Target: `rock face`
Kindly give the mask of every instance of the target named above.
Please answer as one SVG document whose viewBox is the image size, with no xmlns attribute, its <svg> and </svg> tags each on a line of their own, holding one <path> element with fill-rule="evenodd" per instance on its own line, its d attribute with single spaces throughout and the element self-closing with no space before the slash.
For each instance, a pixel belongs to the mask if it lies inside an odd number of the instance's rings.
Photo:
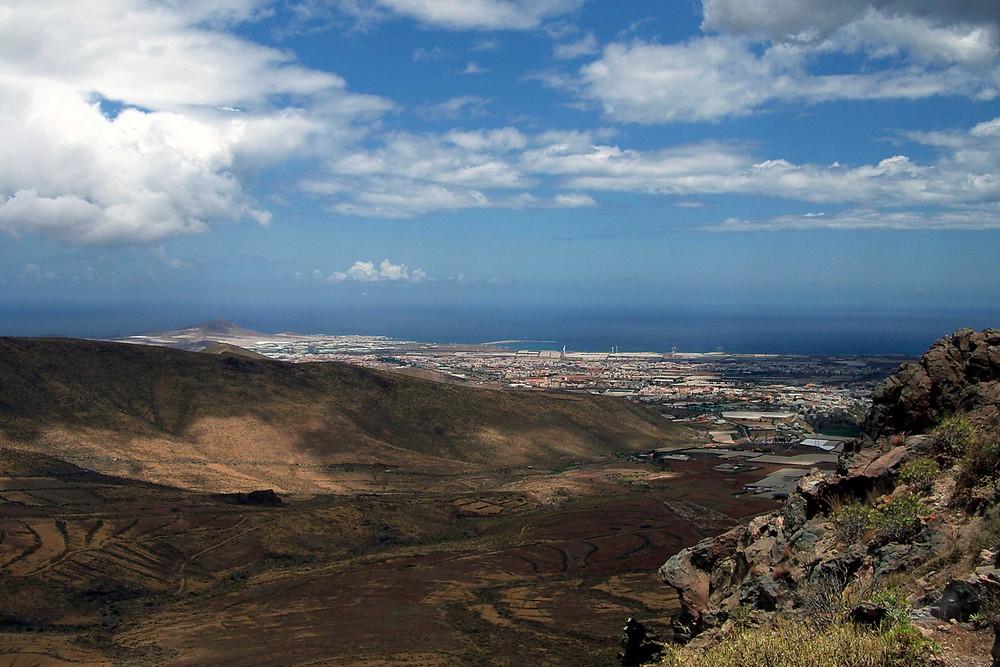
<svg viewBox="0 0 1000 667">
<path fill-rule="evenodd" d="M 919 363 L 903 365 L 899 372 L 876 389 L 873 398 L 873 406 L 865 425 L 865 434 L 870 438 L 875 439 L 896 433 L 921 433 L 951 414 L 1000 405 L 1000 329 L 990 329 L 980 332 L 964 329 L 938 341 L 923 356 Z"/>
<path fill-rule="evenodd" d="M 956 532 L 947 517 L 955 477 L 940 475 L 931 494 L 918 505 L 929 510 L 917 519 L 915 535 L 904 540 L 874 536 L 870 527 L 846 536 L 833 519 L 833 507 L 881 495 L 882 507 L 891 507 L 897 498 L 912 497 L 911 490 L 899 480 L 899 470 L 908 460 L 931 453 L 934 438 L 926 433 L 943 419 L 959 412 L 974 422 L 996 419 L 1000 402 L 1000 328 L 977 332 L 962 330 L 935 343 L 917 364 L 908 364 L 876 390 L 863 435 L 842 455 L 836 475 L 813 471 L 803 479 L 782 510 L 756 517 L 750 523 L 681 551 L 659 569 L 660 578 L 679 592 L 682 606 L 673 623 L 675 639 L 683 642 L 698 637 L 706 643 L 737 606 L 769 611 L 806 607 L 810 613 L 825 613 L 849 583 L 861 587 L 895 572 L 913 572 L 949 548 Z M 940 600 L 940 605 L 927 611 L 942 618 L 968 617 L 971 607 L 957 599 L 976 601 L 997 575 L 996 562 L 983 564 L 968 581 L 942 587 L 928 580 L 923 592 L 928 605 Z"/>
</svg>

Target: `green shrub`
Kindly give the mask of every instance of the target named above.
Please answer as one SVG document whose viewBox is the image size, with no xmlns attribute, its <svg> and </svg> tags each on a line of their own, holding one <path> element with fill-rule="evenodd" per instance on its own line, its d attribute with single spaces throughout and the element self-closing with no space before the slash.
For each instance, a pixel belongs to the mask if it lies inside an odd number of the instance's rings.
<svg viewBox="0 0 1000 667">
<path fill-rule="evenodd" d="M 960 470 L 959 484 L 964 487 L 974 487 L 986 480 L 996 478 L 1000 469 L 1000 445 L 995 438 L 995 434 L 989 433 L 973 439 L 968 445 L 962 458 Z"/>
<path fill-rule="evenodd" d="M 911 607 L 909 600 L 899 587 L 891 587 L 876 591 L 871 597 L 870 601 L 881 606 L 887 610 L 888 616 L 884 623 L 889 627 L 899 626 L 903 627 L 911 625 L 910 613 Z"/>
<path fill-rule="evenodd" d="M 854 502 L 839 506 L 833 513 L 832 517 L 837 538 L 845 544 L 853 544 L 859 540 L 875 525 L 876 517 L 876 510 L 869 505 L 861 502 Z"/>
<path fill-rule="evenodd" d="M 921 528 L 921 516 L 927 512 L 927 508 L 916 495 L 909 493 L 892 496 L 882 507 L 876 508 L 862 502 L 853 502 L 841 506 L 833 512 L 832 517 L 836 536 L 843 544 L 854 544 L 873 530 L 875 539 L 883 543 L 894 542 L 907 542 L 917 535 Z"/>
<path fill-rule="evenodd" d="M 932 490 L 933 483 L 940 473 L 940 467 L 935 459 L 928 457 L 918 457 L 907 462 L 900 468 L 899 479 L 910 486 L 914 491 L 921 495 L 926 495 Z"/>
<path fill-rule="evenodd" d="M 975 432 L 973 425 L 965 417 L 953 416 L 943 420 L 933 431 L 933 443 L 936 451 L 946 456 L 959 457 L 963 455 Z"/>
<path fill-rule="evenodd" d="M 809 624 L 787 618 L 778 618 L 771 626 L 741 629 L 723 638 L 718 644 L 703 650 L 669 646 L 664 649 L 661 667 L 833 667 L 915 667 L 928 664 L 933 651 L 932 646 L 910 626 L 899 626 L 883 630 L 862 629 L 847 623 L 837 623 L 820 630 Z"/>
<path fill-rule="evenodd" d="M 877 538 L 884 542 L 896 542 L 901 543 L 910 541 L 920 532 L 921 526 L 920 516 L 928 511 L 926 507 L 914 494 L 904 493 L 890 498 L 886 504 L 876 510 L 874 524 Z"/>
</svg>

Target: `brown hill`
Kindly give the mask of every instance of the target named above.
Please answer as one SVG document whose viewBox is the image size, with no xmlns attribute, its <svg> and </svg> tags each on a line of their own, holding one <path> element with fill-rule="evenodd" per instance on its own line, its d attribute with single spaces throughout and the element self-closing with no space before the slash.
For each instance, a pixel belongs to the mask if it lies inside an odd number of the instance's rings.
<svg viewBox="0 0 1000 667">
<path fill-rule="evenodd" d="M 281 491 L 359 491 L 366 487 L 343 488 L 343 474 L 333 483 L 327 470 L 390 468 L 403 473 L 440 475 L 528 465 L 555 467 L 574 461 L 608 457 L 620 450 L 667 446 L 683 437 L 673 425 L 625 401 L 582 395 L 561 396 L 474 389 L 435 383 L 335 363 L 293 364 L 228 355 L 205 355 L 157 347 L 80 340 L 0 338 L 0 444 L 52 455 L 94 471 L 206 491 L 227 492 L 272 488 Z"/>
</svg>

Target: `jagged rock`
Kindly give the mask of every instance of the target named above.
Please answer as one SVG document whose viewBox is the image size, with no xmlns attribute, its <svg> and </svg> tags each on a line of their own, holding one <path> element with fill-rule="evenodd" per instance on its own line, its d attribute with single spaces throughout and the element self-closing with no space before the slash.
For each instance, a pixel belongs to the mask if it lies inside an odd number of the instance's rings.
<svg viewBox="0 0 1000 667">
<path fill-rule="evenodd" d="M 873 451 L 863 450 L 850 460 L 846 468 L 845 477 L 858 478 L 879 479 L 885 477 L 896 469 L 909 457 L 910 451 L 905 445 L 897 445 L 883 453 L 877 450 Z"/>
<path fill-rule="evenodd" d="M 673 625 L 675 638 L 682 641 L 699 633 L 708 627 L 702 613 L 708 609 L 711 590 L 728 590 L 746 575 L 745 561 L 736 557 L 736 548 L 747 529 L 743 526 L 739 526 L 719 536 L 703 540 L 693 547 L 683 550 L 666 562 L 659 570 L 660 579 L 677 590 L 681 601 L 681 611 L 675 619 Z M 717 563 L 727 556 L 731 566 L 716 569 Z M 713 588 L 713 573 L 715 580 Z"/>
<path fill-rule="evenodd" d="M 878 559 L 875 571 L 875 577 L 881 577 L 896 572 L 908 569 L 927 560 L 933 551 L 930 543 L 901 544 L 890 543 L 878 549 L 877 554 Z"/>
<path fill-rule="evenodd" d="M 783 515 L 784 525 L 787 532 L 794 533 L 800 529 L 805 524 L 809 517 L 808 510 L 809 504 L 803 493 L 791 495 L 784 507 Z"/>
<path fill-rule="evenodd" d="M 972 581 L 965 579 L 954 579 L 944 588 L 939 599 L 931 609 L 933 615 L 942 620 L 949 620 L 956 619 L 962 622 L 968 621 L 970 616 L 979 610 L 982 593 L 977 581 Z"/>
<path fill-rule="evenodd" d="M 783 592 L 782 587 L 777 581 L 766 576 L 758 576 L 741 586 L 739 593 L 739 602 L 755 610 L 768 611 L 775 611 Z"/>
<path fill-rule="evenodd" d="M 655 660 L 663 650 L 663 646 L 654 633 L 648 631 L 642 623 L 630 617 L 624 626 L 621 643 L 623 652 L 619 654 L 619 660 L 623 666 L 631 666 L 640 665 Z"/>
<path fill-rule="evenodd" d="M 906 365 L 876 390 L 862 437 L 846 446 L 835 475 L 814 470 L 804 477 L 782 510 L 753 518 L 748 524 L 679 552 L 660 568 L 661 579 L 680 593 L 681 609 L 673 621 L 676 638 L 706 643 L 738 604 L 748 605 L 755 609 L 784 611 L 796 604 L 794 593 L 825 588 L 840 590 L 849 582 L 871 585 L 887 575 L 924 566 L 933 555 L 952 548 L 955 536 L 929 522 L 915 543 L 882 542 L 848 545 L 839 543 L 830 519 L 831 508 L 842 502 L 893 492 L 898 484 L 898 470 L 907 460 L 931 453 L 934 439 L 925 433 L 957 410 L 979 424 L 1000 414 L 1000 328 L 979 332 L 964 329 L 935 343 L 919 363 Z M 954 580 L 932 600 L 937 602 L 930 611 L 939 618 L 965 620 L 978 609 L 985 590 L 1000 590 L 1000 557 L 989 555 L 971 580 Z M 875 622 L 878 610 L 855 609 L 858 622 Z M 947 492 L 948 480 L 935 485 L 935 495 Z"/>
<path fill-rule="evenodd" d="M 865 425 L 865 433 L 873 439 L 895 433 L 922 433 L 945 417 L 959 410 L 966 411 L 978 406 L 989 405 L 996 406 L 1000 393 L 1000 329 L 990 329 L 980 332 L 963 329 L 936 342 L 918 363 L 905 365 L 891 378 L 877 388 L 873 396 L 873 406 Z"/>
</svg>

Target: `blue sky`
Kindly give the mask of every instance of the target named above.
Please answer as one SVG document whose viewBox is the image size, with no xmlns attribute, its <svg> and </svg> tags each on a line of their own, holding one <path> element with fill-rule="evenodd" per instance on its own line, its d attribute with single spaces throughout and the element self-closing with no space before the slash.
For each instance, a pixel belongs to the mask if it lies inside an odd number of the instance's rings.
<svg viewBox="0 0 1000 667">
<path fill-rule="evenodd" d="M 102 313 L 129 313 L 114 325 L 142 329 L 181 319 L 281 308 L 318 309 L 592 304 L 652 308 L 959 311 L 979 325 L 1000 313 L 1000 19 L 995 0 L 659 0 L 248 0 L 76 2 L 0 2 L 0 303 L 5 333 L 93 332 Z"/>
</svg>

